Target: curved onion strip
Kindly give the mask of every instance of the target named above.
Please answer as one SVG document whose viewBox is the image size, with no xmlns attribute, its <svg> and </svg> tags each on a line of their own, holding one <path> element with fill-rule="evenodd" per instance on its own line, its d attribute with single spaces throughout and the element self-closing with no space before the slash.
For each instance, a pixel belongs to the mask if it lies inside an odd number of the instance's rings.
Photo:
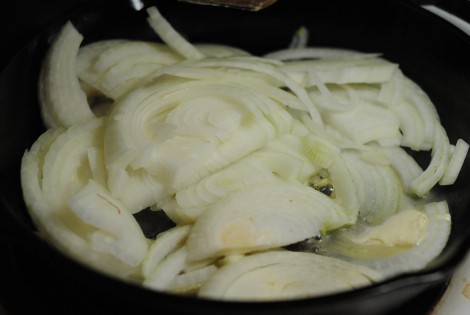
<svg viewBox="0 0 470 315">
<path fill-rule="evenodd" d="M 301 48 L 289 49 L 285 49 L 271 52 L 263 56 L 264 58 L 273 59 L 284 61 L 294 60 L 309 59 L 328 59 L 332 60 L 353 59 L 377 58 L 382 54 L 376 53 L 363 53 L 358 51 L 326 47 L 299 47 Z"/>
<path fill-rule="evenodd" d="M 190 225 L 184 225 L 186 226 L 181 226 L 170 229 L 159 234 L 156 239 L 151 245 L 147 254 L 142 264 L 142 273 L 144 277 L 148 277 L 156 267 L 156 266 L 160 264 L 167 255 L 173 252 L 181 246 L 185 240 L 188 234 L 190 229 Z"/>
<path fill-rule="evenodd" d="M 39 97 L 42 117 L 47 127 L 56 127 L 60 126 L 67 127 L 79 122 L 83 122 L 91 119 L 95 117 L 88 104 L 86 96 L 80 86 L 76 72 L 76 60 L 79 47 L 83 37 L 74 27 L 71 22 L 67 22 L 61 30 L 59 34 L 50 48 L 42 67 L 39 84 Z"/>
<path fill-rule="evenodd" d="M 100 253 L 92 250 L 85 235 L 93 230 L 76 217 L 71 215 L 66 209 L 60 209 L 52 207 L 44 197 L 41 186 L 42 168 L 43 153 L 48 151 L 50 144 L 54 142 L 56 138 L 65 131 L 60 128 L 57 129 L 50 129 L 40 136 L 30 149 L 23 156 L 21 167 L 21 181 L 24 198 L 30 214 L 35 224 L 39 231 L 52 245 L 57 247 L 64 253 L 77 260 L 91 267 L 113 276 L 126 277 L 132 270 L 132 268 L 111 256 Z"/>
<path fill-rule="evenodd" d="M 439 182 L 440 185 L 450 185 L 454 184 L 462 167 L 468 152 L 469 148 L 469 144 L 462 139 L 458 139 L 456 143 L 455 147 L 453 151 L 446 171 L 442 177 Z"/>
<path fill-rule="evenodd" d="M 322 122 L 321 117 L 317 109 L 312 102 L 304 88 L 302 87 L 288 76 L 273 66 L 265 63 L 260 63 L 250 62 L 250 60 L 238 59 L 230 59 L 228 58 L 224 60 L 212 60 L 208 59 L 202 60 L 194 65 L 201 66 L 214 66 L 247 69 L 266 74 L 281 82 L 303 101 L 306 110 L 309 114 L 314 122 L 322 126 Z"/>
<path fill-rule="evenodd" d="M 425 234 L 420 243 L 408 249 L 390 257 L 371 259 L 348 259 L 349 261 L 367 266 L 383 273 L 387 278 L 402 273 L 412 272 L 423 268 L 441 253 L 448 239 L 451 226 L 451 221 L 447 203 L 443 201 L 426 204 L 422 212 L 428 216 L 428 222 Z"/>
<path fill-rule="evenodd" d="M 168 288 L 171 283 L 175 278 L 185 267 L 186 263 L 186 259 L 187 253 L 186 246 L 183 246 L 171 253 L 161 262 L 156 266 L 146 278 L 143 283 L 144 286 L 151 288 L 155 290 L 164 290 Z"/>
<path fill-rule="evenodd" d="M 353 176 L 353 180 L 361 193 L 360 204 L 360 211 L 361 215 L 368 223 L 375 224 L 381 223 L 396 212 L 398 209 L 400 197 L 400 184 L 395 174 L 389 167 L 370 163 L 363 161 L 358 154 L 343 154 L 343 155 Z"/>
<path fill-rule="evenodd" d="M 176 66 L 164 67 L 156 71 L 156 75 L 169 74 L 176 76 L 194 79 L 208 79 L 219 80 L 219 82 L 226 82 L 232 86 L 235 86 L 251 90 L 257 93 L 259 97 L 268 97 L 273 99 L 290 108 L 301 110 L 305 110 L 305 106 L 299 98 L 286 91 L 285 91 L 269 82 L 264 82 L 266 79 L 262 77 L 257 77 L 248 72 L 244 72 L 243 75 L 230 73 L 221 69 L 201 68 L 190 67 L 186 65 L 178 65 Z"/>
<path fill-rule="evenodd" d="M 399 122 L 396 116 L 388 110 L 380 106 L 363 102 L 358 106 L 348 111 L 337 111 L 324 113 L 324 120 L 330 125 L 347 137 L 356 143 L 363 144 L 372 141 L 385 138 L 391 138 L 399 134 Z M 370 131 L 374 129 L 374 133 Z"/>
<path fill-rule="evenodd" d="M 218 44 L 210 44 L 207 43 L 203 44 L 195 44 L 194 46 L 203 54 L 208 57 L 212 57 L 221 58 L 239 56 L 249 56 L 250 53 L 237 47 L 230 46 Z"/>
<path fill-rule="evenodd" d="M 167 193 L 162 183 L 157 180 L 143 169 L 131 170 L 133 169 L 127 170 L 112 166 L 107 169 L 108 173 L 108 177 L 107 184 L 112 196 L 116 198 L 125 205 L 128 211 L 133 214 L 153 205 L 156 203 Z"/>
<path fill-rule="evenodd" d="M 94 87 L 95 88 L 101 74 L 101 72 L 97 72 L 94 66 L 99 56 L 105 51 L 109 48 L 113 48 L 122 44 L 129 41 L 123 40 L 115 39 L 117 40 L 104 40 L 92 43 L 84 46 L 79 49 L 77 56 L 77 74 L 79 79 Z"/>
<path fill-rule="evenodd" d="M 206 206 L 215 202 L 221 198 L 236 190 L 239 190 L 245 187 L 262 182 L 273 181 L 275 178 L 271 170 L 265 165 L 261 159 L 260 153 L 254 152 L 246 157 L 206 177 L 201 181 L 195 184 L 190 185 L 181 190 L 176 193 L 176 199 L 179 206 L 184 207 Z"/>
<path fill-rule="evenodd" d="M 340 155 L 339 157 L 334 158 L 328 170 L 332 183 L 335 195 L 335 202 L 342 206 L 351 219 L 351 224 L 355 224 L 360 208 L 360 196 L 358 187 L 353 180 L 352 174 L 345 161 Z"/>
<path fill-rule="evenodd" d="M 420 175 L 423 171 L 422 169 L 412 156 L 408 154 L 405 150 L 399 147 L 389 147 L 382 149 L 383 154 L 385 154 L 390 162 L 392 167 L 396 173 L 399 178 L 404 191 L 408 193 L 412 193 L 411 185 L 412 181 Z"/>
<path fill-rule="evenodd" d="M 218 268 L 214 264 L 207 266 L 177 275 L 168 286 L 168 290 L 171 292 L 175 292 L 184 293 L 193 291 L 197 291 L 201 286 L 203 284 L 216 272 Z"/>
<path fill-rule="evenodd" d="M 204 212 L 195 223 L 189 235 L 187 243 L 188 255 L 188 260 L 198 260 L 233 253 L 241 253 L 279 247 L 298 242 L 326 231 L 337 228 L 350 223 L 350 219 L 345 213 L 343 208 L 339 206 L 329 197 L 307 186 L 289 183 L 270 183 L 258 185 L 238 191 L 222 199 Z"/>
<path fill-rule="evenodd" d="M 434 105 L 427 94 L 413 81 L 405 77 L 405 82 L 404 97 L 410 101 L 416 108 L 420 114 L 424 123 L 424 133 L 425 141 L 423 149 L 428 149 L 432 147 L 434 140 L 435 133 L 435 129 L 439 123 L 439 117 Z"/>
<path fill-rule="evenodd" d="M 77 191 L 87 184 L 88 179 L 92 176 L 88 160 L 88 148 L 102 146 L 105 119 L 101 118 L 96 118 L 84 123 L 75 125 L 71 127 L 57 138 L 50 146 L 44 158 L 42 185 L 44 197 L 52 207 L 60 209 L 66 207 L 68 198 Z"/>
<path fill-rule="evenodd" d="M 107 126 L 105 149 L 106 163 L 109 165 L 121 160 L 125 163 L 131 163 L 130 151 L 138 149 L 145 150 L 154 143 L 160 143 L 166 139 L 158 139 L 158 135 L 149 134 L 147 137 L 141 126 L 149 119 L 155 117 L 160 114 L 165 113 L 177 106 L 179 102 L 201 96 L 218 94 L 230 97 L 242 105 L 258 118 L 261 114 L 257 104 L 252 102 L 255 101 L 248 97 L 251 93 L 245 97 L 244 90 L 235 89 L 225 84 L 218 84 L 211 81 L 178 81 L 171 84 L 161 84 L 158 80 L 154 84 L 140 88 L 121 100 L 117 103 Z M 137 154 L 132 153 L 133 157 Z M 150 141 L 149 138 L 155 138 Z M 264 109 L 265 102 L 262 106 Z"/>
<path fill-rule="evenodd" d="M 136 220 L 120 202 L 111 196 L 109 192 L 96 181 L 90 180 L 88 184 L 69 199 L 69 205 L 71 210 L 80 218 L 85 222 L 99 229 L 92 234 L 92 247 L 99 251 L 110 254 L 132 267 L 137 267 L 144 258 L 147 253 L 148 246 L 144 235 Z"/>
<path fill-rule="evenodd" d="M 290 50 L 291 49 L 301 49 L 306 47 L 308 43 L 309 36 L 309 32 L 308 29 L 303 26 L 302 25 L 295 33 L 289 45 Z"/>
<path fill-rule="evenodd" d="M 215 299 L 243 301 L 256 301 L 279 300 L 313 297 L 344 291 L 365 286 L 382 279 L 382 275 L 372 269 L 333 258 L 309 253 L 300 253 L 285 251 L 269 251 L 246 256 L 233 263 L 229 263 L 214 273 L 202 287 L 199 292 L 200 297 Z"/>
<path fill-rule="evenodd" d="M 147 9 L 148 17 L 148 22 L 153 29 L 167 45 L 174 49 L 178 53 L 188 59 L 199 59 L 205 56 L 195 47 L 180 35 L 168 22 L 160 13 L 158 9 L 154 6 Z"/>
<path fill-rule="evenodd" d="M 431 190 L 434 186 L 444 175 L 449 163 L 449 158 L 450 144 L 446 132 L 440 124 L 435 129 L 434 142 L 431 154 L 433 155 L 427 169 L 411 182 L 411 187 L 417 196 L 423 196 Z"/>
<path fill-rule="evenodd" d="M 425 141 L 425 125 L 423 119 L 420 114 L 417 110 L 415 106 L 404 100 L 401 104 L 394 106 L 390 106 L 389 109 L 396 114 L 400 122 L 400 130 L 403 136 L 400 145 L 403 146 L 408 147 L 414 150 L 420 150 L 426 148 Z"/>
<path fill-rule="evenodd" d="M 286 73 L 289 77 L 294 78 L 301 76 L 302 81 L 295 80 L 304 87 L 314 86 L 315 82 L 309 74 L 310 70 L 314 68 L 314 73 L 318 76 L 323 83 L 345 84 L 356 83 L 366 83 L 370 84 L 387 82 L 390 79 L 397 68 L 397 65 L 378 58 L 368 58 L 364 59 L 338 60 L 312 60 L 290 61 L 280 66 L 280 70 Z"/>
</svg>

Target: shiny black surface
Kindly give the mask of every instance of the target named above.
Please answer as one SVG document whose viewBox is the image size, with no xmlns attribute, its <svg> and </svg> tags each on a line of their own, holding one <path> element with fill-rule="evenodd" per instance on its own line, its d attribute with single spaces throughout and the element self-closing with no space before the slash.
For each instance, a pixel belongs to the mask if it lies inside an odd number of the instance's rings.
<svg viewBox="0 0 470 315">
<path fill-rule="evenodd" d="M 15 37 L 14 18 L 9 15 L 10 28 L 2 31 L 4 61 L 0 75 L 0 141 L 3 147 L 0 156 L 0 244 L 3 248 L 0 263 L 0 297 L 10 314 L 24 314 L 32 309 L 51 314 L 131 313 L 180 314 L 361 314 L 395 314 L 400 312 L 426 314 L 444 289 L 453 269 L 462 258 L 470 243 L 470 231 L 466 228 L 470 219 L 470 166 L 466 163 L 457 184 L 439 191 L 448 198 L 454 222 L 449 244 L 442 255 L 427 269 L 414 275 L 400 277 L 379 285 L 349 293 L 308 300 L 262 304 L 213 302 L 156 293 L 100 275 L 64 257 L 36 236 L 22 200 L 19 178 L 19 167 L 22 154 L 44 129 L 40 119 L 36 95 L 37 77 L 41 61 L 57 29 L 69 18 L 84 35 L 85 43 L 107 38 L 133 38 L 158 40 L 146 23 L 145 12 L 134 12 L 126 1 L 81 1 L 86 6 L 75 11 L 70 3 L 56 6 L 50 0 L 42 3 L 49 9 L 46 17 L 37 13 L 44 6 L 31 7 L 19 15 L 31 17 L 34 30 L 18 31 L 19 37 Z M 470 40 L 463 32 L 407 1 L 363 1 L 333 0 L 318 2 L 312 8 L 309 1 L 281 0 L 270 8 L 257 13 L 180 3 L 175 0 L 157 1 L 160 9 L 174 27 L 192 42 L 217 42 L 241 47 L 257 55 L 287 46 L 295 30 L 302 24 L 310 29 L 310 45 L 341 47 L 371 52 L 384 52 L 384 57 L 400 64 L 402 70 L 425 89 L 435 103 L 452 143 L 460 136 L 470 143 L 470 111 L 468 104 L 470 97 Z M 25 48 L 10 61 L 19 46 L 27 42 Z"/>
</svg>

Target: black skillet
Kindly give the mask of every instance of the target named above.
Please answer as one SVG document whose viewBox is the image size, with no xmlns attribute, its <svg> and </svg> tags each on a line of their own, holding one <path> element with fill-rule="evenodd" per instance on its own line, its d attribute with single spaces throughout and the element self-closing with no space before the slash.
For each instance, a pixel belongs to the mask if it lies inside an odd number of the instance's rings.
<svg viewBox="0 0 470 315">
<path fill-rule="evenodd" d="M 23 32 L 23 38 L 31 37 L 29 43 L 10 60 L 0 63 L 3 68 L 0 74 L 0 142 L 3 147 L 0 154 L 0 301 L 11 315 L 42 311 L 47 314 L 248 314 L 394 314 L 401 312 L 408 314 L 427 314 L 446 286 L 453 270 L 461 262 L 470 244 L 470 229 L 466 228 L 470 220 L 470 163 L 466 163 L 456 185 L 439 190 L 448 198 L 453 218 L 453 226 L 449 242 L 442 255 L 423 271 L 397 277 L 386 282 L 352 292 L 318 298 L 287 302 L 265 303 L 234 303 L 214 302 L 153 292 L 96 273 L 62 255 L 36 235 L 22 200 L 19 178 L 20 157 L 44 129 L 40 119 L 36 97 L 37 78 L 41 61 L 53 37 L 64 22 L 69 18 L 84 35 L 85 43 L 107 38 L 129 38 L 158 40 L 146 23 L 145 12 L 133 10 L 127 1 L 97 1 L 85 0 L 73 2 L 53 1 L 49 0 L 40 5 L 34 1 L 29 1 L 32 6 L 17 16 L 30 16 L 32 24 L 44 30 L 37 34 Z M 282 0 L 258 13 L 183 3 L 176 0 L 163 0 L 155 2 L 173 26 L 192 42 L 217 42 L 241 47 L 255 54 L 260 54 L 287 46 L 295 29 L 304 24 L 310 31 L 310 45 L 340 47 L 370 52 L 383 52 L 385 58 L 398 63 L 406 74 L 421 85 L 435 103 L 452 142 L 461 137 L 470 143 L 470 39 L 464 33 L 409 1 L 402 0 L 388 1 L 339 0 L 317 1 Z M 9 58 L 13 45 L 21 42 L 11 34 L 15 29 L 2 28 L 2 36 L 10 41 L 2 41 L 2 50 Z M 33 15 L 34 5 L 44 15 Z M 2 18 L 14 25 L 14 16 Z"/>
</svg>

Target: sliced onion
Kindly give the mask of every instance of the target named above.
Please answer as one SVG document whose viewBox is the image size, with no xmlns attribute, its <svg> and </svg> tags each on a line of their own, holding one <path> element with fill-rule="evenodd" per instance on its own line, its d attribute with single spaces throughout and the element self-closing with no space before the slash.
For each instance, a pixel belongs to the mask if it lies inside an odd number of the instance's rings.
<svg viewBox="0 0 470 315">
<path fill-rule="evenodd" d="M 235 262 L 227 265 L 215 272 L 202 287 L 198 295 L 203 298 L 242 301 L 261 301 L 280 300 L 316 297 L 362 287 L 378 281 L 382 278 L 380 274 L 369 268 L 332 258 L 309 253 L 298 253 L 286 251 L 271 251 L 246 256 Z"/>
<path fill-rule="evenodd" d="M 71 22 L 67 22 L 60 32 L 50 49 L 42 67 L 39 83 L 39 97 L 42 117 L 47 127 L 69 127 L 76 123 L 87 121 L 95 117 L 88 104 L 86 96 L 82 90 L 76 74 L 76 60 L 79 47 L 83 37 L 74 27 Z"/>
<path fill-rule="evenodd" d="M 148 16 L 148 22 L 155 32 L 159 35 L 161 39 L 178 53 L 184 57 L 188 59 L 199 59 L 205 56 L 200 52 L 190 43 L 179 34 L 168 22 L 160 13 L 158 9 L 154 6 L 147 9 Z"/>
</svg>

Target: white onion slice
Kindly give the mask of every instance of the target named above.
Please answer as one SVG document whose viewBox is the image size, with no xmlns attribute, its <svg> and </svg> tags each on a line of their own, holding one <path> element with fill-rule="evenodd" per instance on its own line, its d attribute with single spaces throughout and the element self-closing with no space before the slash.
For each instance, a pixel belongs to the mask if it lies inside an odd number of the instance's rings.
<svg viewBox="0 0 470 315">
<path fill-rule="evenodd" d="M 39 97 L 42 117 L 47 127 L 56 127 L 60 126 L 67 127 L 77 123 L 89 120 L 95 117 L 88 104 L 86 96 L 80 86 L 76 71 L 76 60 L 79 47 L 83 37 L 74 27 L 71 22 L 67 22 L 61 30 L 51 47 L 45 60 L 42 67 L 39 84 Z"/>
</svg>

